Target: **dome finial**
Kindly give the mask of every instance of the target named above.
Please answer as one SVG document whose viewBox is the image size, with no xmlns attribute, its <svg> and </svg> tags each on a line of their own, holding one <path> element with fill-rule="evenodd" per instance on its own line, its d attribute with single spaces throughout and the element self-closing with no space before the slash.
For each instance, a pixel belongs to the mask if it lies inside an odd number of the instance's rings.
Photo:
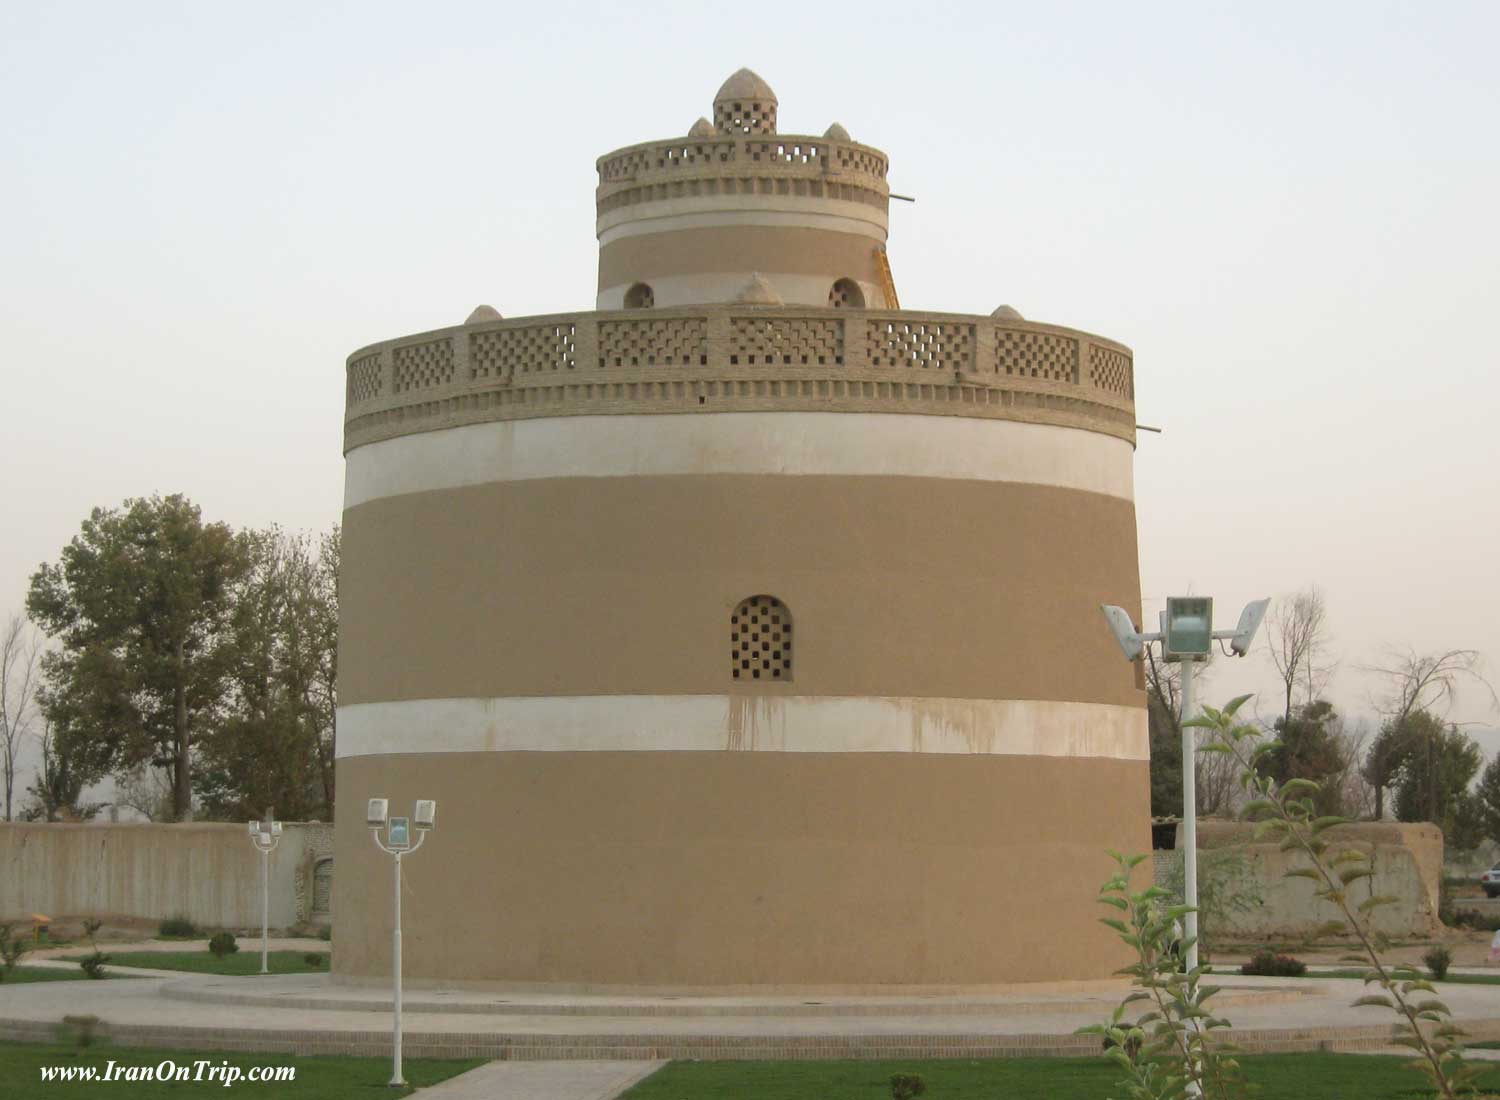
<svg viewBox="0 0 1500 1100">
<path fill-rule="evenodd" d="M 720 88 L 714 99 L 714 123 L 721 133 L 775 133 L 778 101 L 774 92 L 763 78 L 748 68 L 741 68 L 729 77 Z"/>
</svg>

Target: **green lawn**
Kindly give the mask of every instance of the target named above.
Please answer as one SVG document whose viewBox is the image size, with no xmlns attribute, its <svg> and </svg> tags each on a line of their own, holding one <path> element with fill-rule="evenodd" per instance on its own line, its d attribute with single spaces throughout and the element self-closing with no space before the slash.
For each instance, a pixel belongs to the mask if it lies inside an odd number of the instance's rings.
<svg viewBox="0 0 1500 1100">
<path fill-rule="evenodd" d="M 80 968 L 75 967 L 70 970 L 36 967 L 21 965 L 6 976 L 0 986 L 12 984 L 20 984 L 61 981 L 90 980 Z M 106 973 L 106 978 L 117 976 Z M 121 977 L 131 977 L 131 975 L 117 975 Z"/>
<path fill-rule="evenodd" d="M 1450 972 L 1447 977 L 1439 981 L 1434 981 L 1434 985 L 1439 986 L 1446 984 L 1467 984 L 1500 985 L 1500 974 L 1463 974 Z M 1308 978 L 1333 978 L 1362 979 L 1365 973 L 1364 969 L 1340 969 L 1329 971 L 1309 972 L 1302 976 Z M 1425 969 L 1418 968 L 1424 976 L 1431 977 Z"/>
<path fill-rule="evenodd" d="M 115 1100 L 190 1100 L 194 1097 L 284 1097 L 299 1100 L 355 1100 L 359 1098 L 404 1097 L 415 1091 L 389 1089 L 390 1059 L 274 1054 L 251 1054 L 128 1048 L 98 1045 L 82 1050 L 69 1046 L 0 1042 L 0 1078 L 5 1096 L 45 1098 L 51 1100 L 96 1100 L 103 1094 Z M 94 1068 L 102 1074 L 112 1059 L 120 1067 L 156 1067 L 166 1059 L 191 1069 L 196 1061 L 239 1068 L 293 1067 L 296 1078 L 290 1082 L 236 1082 L 229 1091 L 222 1080 L 190 1082 L 134 1082 L 42 1081 L 42 1067 Z M 406 1081 L 418 1086 L 430 1086 L 481 1064 L 483 1060 L 408 1059 L 404 1063 Z"/>
<path fill-rule="evenodd" d="M 235 976 L 259 975 L 261 959 L 260 950 L 249 950 L 242 946 L 239 952 L 219 958 L 207 950 L 176 952 L 141 951 L 110 953 L 110 961 L 106 967 L 142 968 L 175 970 Z M 271 974 L 293 974 L 327 972 L 329 957 L 328 952 L 321 952 L 322 966 L 315 968 L 309 966 L 303 957 L 309 953 L 298 951 L 272 951 L 267 958 Z M 70 962 L 87 956 L 67 956 Z"/>
<path fill-rule="evenodd" d="M 910 1061 L 744 1062 L 674 1062 L 624 1095 L 632 1100 L 888 1100 L 890 1077 L 894 1073 L 918 1073 L 925 1079 L 927 1100 L 1102 1100 L 1118 1093 L 1119 1071 L 1104 1058 Z M 1398 1057 L 1318 1053 L 1314 1054 L 1244 1056 L 1242 1060 L 1249 1080 L 1259 1087 L 1256 1100 L 1414 1100 L 1431 1094 L 1423 1090 L 1425 1079 Z M 1479 1080 L 1482 1088 L 1500 1089 L 1500 1065 Z"/>
</svg>

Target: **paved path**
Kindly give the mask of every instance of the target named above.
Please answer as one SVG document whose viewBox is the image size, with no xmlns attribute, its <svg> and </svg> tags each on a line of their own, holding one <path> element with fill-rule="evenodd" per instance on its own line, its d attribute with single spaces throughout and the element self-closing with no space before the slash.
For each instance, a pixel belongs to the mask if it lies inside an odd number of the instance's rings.
<svg viewBox="0 0 1500 1100">
<path fill-rule="evenodd" d="M 419 1091 L 421 1100 L 613 1100 L 630 1087 L 654 1073 L 664 1065 L 665 1061 L 537 1062 L 497 1062 L 489 1063 L 440 1084 Z"/>
</svg>

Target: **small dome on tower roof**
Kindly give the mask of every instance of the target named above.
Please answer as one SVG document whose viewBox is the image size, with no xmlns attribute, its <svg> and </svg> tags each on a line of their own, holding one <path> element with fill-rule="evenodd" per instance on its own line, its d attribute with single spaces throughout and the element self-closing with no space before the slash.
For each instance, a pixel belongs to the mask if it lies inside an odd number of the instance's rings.
<svg viewBox="0 0 1500 1100">
<path fill-rule="evenodd" d="M 1000 320 L 1024 320 L 1023 315 L 1013 307 L 1009 305 L 1001 305 L 992 312 L 991 317 Z"/>
<path fill-rule="evenodd" d="M 779 307 L 784 304 L 783 300 L 758 272 L 752 272 L 751 276 L 739 291 L 735 299 L 736 304 Z"/>
<path fill-rule="evenodd" d="M 487 304 L 481 304 L 470 313 L 466 320 L 465 324 L 473 324 L 491 321 L 503 320 L 502 315 L 493 307 Z"/>
<path fill-rule="evenodd" d="M 734 99 L 754 99 L 764 101 L 777 102 L 775 93 L 759 75 L 747 68 L 741 68 L 729 77 L 722 85 L 715 97 L 715 102 Z"/>
<path fill-rule="evenodd" d="M 839 122 L 834 122 L 825 132 L 824 137 L 831 140 L 848 142 L 853 140 L 848 132 Z"/>
<path fill-rule="evenodd" d="M 691 138 L 713 138 L 717 132 L 714 126 L 708 119 L 701 117 L 691 126 L 687 136 Z"/>
</svg>

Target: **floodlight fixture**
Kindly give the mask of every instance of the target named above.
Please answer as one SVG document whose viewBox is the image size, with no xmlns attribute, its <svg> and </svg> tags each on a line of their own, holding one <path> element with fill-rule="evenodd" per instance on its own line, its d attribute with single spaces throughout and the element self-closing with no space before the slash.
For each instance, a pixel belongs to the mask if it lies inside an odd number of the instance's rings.
<svg viewBox="0 0 1500 1100">
<path fill-rule="evenodd" d="M 1211 653 L 1213 637 L 1212 624 L 1212 597 L 1168 597 L 1167 602 L 1162 656 L 1168 661 L 1207 661 Z"/>
<path fill-rule="evenodd" d="M 269 942 L 269 861 L 272 852 L 278 847 L 283 830 L 281 822 L 269 818 L 265 820 L 251 820 L 247 826 L 248 835 L 261 857 L 262 901 L 262 933 L 261 974 L 268 974 Z"/>
<path fill-rule="evenodd" d="M 367 804 L 367 822 L 377 847 L 394 858 L 392 942 L 393 1029 L 391 1086 L 405 1086 L 403 1071 L 402 976 L 402 933 L 401 920 L 402 860 L 416 851 L 435 827 L 436 801 L 428 799 L 416 800 L 411 817 L 388 817 L 388 800 L 384 798 L 370 798 Z M 381 836 L 381 827 L 385 827 L 385 838 Z"/>
<path fill-rule="evenodd" d="M 1159 615 L 1160 633 L 1146 635 L 1136 629 L 1127 611 L 1114 605 L 1101 605 L 1114 637 L 1129 661 L 1141 660 L 1152 641 L 1161 641 L 1163 660 L 1180 664 L 1183 814 L 1184 900 L 1189 909 L 1185 916 L 1186 968 L 1189 973 L 1198 968 L 1198 906 L 1194 727 L 1188 723 L 1195 715 L 1195 664 L 1210 661 L 1213 641 L 1228 639 L 1233 655 L 1246 657 L 1270 602 L 1268 598 L 1254 601 L 1244 607 L 1235 630 L 1213 631 L 1213 602 L 1210 597 L 1170 597 Z"/>
<path fill-rule="evenodd" d="M 417 830 L 424 831 L 433 829 L 435 825 L 436 801 L 432 800 L 416 800 L 413 816 L 413 825 Z"/>
<path fill-rule="evenodd" d="M 1247 656 L 1254 638 L 1266 614 L 1270 601 L 1268 597 L 1248 603 L 1243 610 L 1230 640 L 1230 648 L 1235 655 L 1242 657 Z"/>
<path fill-rule="evenodd" d="M 1117 642 L 1128 661 L 1137 661 L 1143 656 L 1146 645 L 1160 636 L 1143 634 L 1137 630 L 1129 615 L 1123 608 L 1113 605 L 1101 605 L 1101 609 Z"/>
</svg>

